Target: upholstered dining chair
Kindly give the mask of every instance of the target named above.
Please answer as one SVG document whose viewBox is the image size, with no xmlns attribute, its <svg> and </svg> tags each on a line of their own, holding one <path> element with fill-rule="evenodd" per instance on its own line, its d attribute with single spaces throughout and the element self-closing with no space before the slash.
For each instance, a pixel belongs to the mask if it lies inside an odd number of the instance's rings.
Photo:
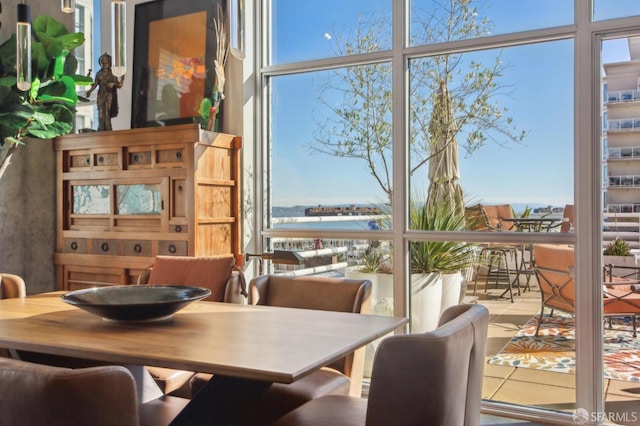
<svg viewBox="0 0 640 426">
<path fill-rule="evenodd" d="M 22 297 L 26 297 L 26 286 L 23 278 L 15 274 L 1 273 L 0 276 L 0 299 L 4 299 Z M 0 357 L 10 357 L 9 349 L 4 348 L 0 348 Z"/>
<path fill-rule="evenodd" d="M 244 303 L 247 295 L 245 279 L 242 269 L 235 265 L 235 257 L 231 255 L 221 255 L 219 256 L 198 257 L 180 256 L 157 256 L 154 260 L 154 264 L 147 269 L 138 279 L 138 284 L 159 285 L 186 285 L 208 288 L 212 294 L 204 300 L 219 302 Z M 164 393 L 187 397 L 191 395 L 190 381 L 195 372 L 148 366 L 147 369 L 159 387 Z"/>
<path fill-rule="evenodd" d="M 168 425 L 187 403 L 187 399 L 168 397 L 139 405 L 134 378 L 126 368 L 121 366 L 103 366 L 73 369 L 38 364 L 6 358 L 0 358 L 0 423 L 4 426 L 37 426 L 45 424 L 49 426 L 135 426 L 142 425 L 155 426 Z"/>
<path fill-rule="evenodd" d="M 295 277 L 280 275 L 263 275 L 252 279 L 249 285 L 249 304 L 358 313 L 368 313 L 370 308 L 371 281 L 363 280 L 311 276 Z M 279 417 L 308 401 L 328 394 L 355 395 L 360 396 L 362 388 L 362 380 L 364 369 L 364 347 L 334 363 L 290 384 L 273 383 L 257 401 L 252 401 L 246 411 L 240 414 L 237 424 L 254 426 L 269 425 Z M 199 373 L 192 381 L 192 389 L 195 394 L 211 376 Z"/>
<path fill-rule="evenodd" d="M 276 422 L 276 426 L 320 426 L 331 425 L 354 426 L 423 425 L 472 426 L 479 425 L 483 373 L 489 317 L 487 308 L 479 304 L 462 304 L 450 307 L 441 315 L 439 327 L 435 330 L 420 334 L 409 334 L 387 337 L 381 342 L 374 359 L 369 395 L 367 399 L 348 396 L 331 395 L 312 400 L 284 416 Z"/>
<path fill-rule="evenodd" d="M 4 273 L 0 273 L 0 299 L 4 299 L 20 297 L 26 297 L 26 288 L 25 283 L 23 278 L 17 275 L 13 274 Z"/>
</svg>

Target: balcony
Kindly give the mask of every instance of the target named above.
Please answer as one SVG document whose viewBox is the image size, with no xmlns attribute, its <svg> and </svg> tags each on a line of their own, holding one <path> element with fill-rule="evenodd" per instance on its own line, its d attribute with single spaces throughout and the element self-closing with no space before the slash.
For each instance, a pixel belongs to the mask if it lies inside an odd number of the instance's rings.
<svg viewBox="0 0 640 426">
<path fill-rule="evenodd" d="M 631 188 L 640 188 L 640 175 L 624 175 L 622 176 L 609 176 L 607 188 L 609 189 L 626 188 L 624 189 Z"/>
<path fill-rule="evenodd" d="M 631 160 L 640 159 L 640 147 L 622 147 L 620 148 L 608 148 L 606 152 L 605 160 Z"/>
<path fill-rule="evenodd" d="M 640 118 L 625 118 L 621 119 L 617 119 L 607 120 L 607 131 L 610 132 L 636 131 L 640 129 Z"/>
<path fill-rule="evenodd" d="M 620 91 L 614 91 L 608 92 L 606 103 L 610 104 L 623 103 L 635 102 L 640 100 L 640 91 L 636 90 L 622 90 Z"/>
</svg>

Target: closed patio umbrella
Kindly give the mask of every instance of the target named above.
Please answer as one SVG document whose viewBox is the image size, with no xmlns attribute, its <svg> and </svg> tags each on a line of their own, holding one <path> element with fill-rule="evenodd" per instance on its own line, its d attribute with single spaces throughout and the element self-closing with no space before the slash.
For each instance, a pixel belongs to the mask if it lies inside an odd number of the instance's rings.
<svg viewBox="0 0 640 426">
<path fill-rule="evenodd" d="M 435 208 L 441 208 L 459 215 L 464 215 L 464 199 L 462 190 L 459 184 L 458 147 L 456 136 L 458 130 L 453 113 L 451 102 L 445 81 L 441 81 L 434 105 L 429 127 L 432 144 L 432 152 L 429 161 L 428 175 L 430 183 L 428 190 L 426 206 L 429 211 Z"/>
</svg>

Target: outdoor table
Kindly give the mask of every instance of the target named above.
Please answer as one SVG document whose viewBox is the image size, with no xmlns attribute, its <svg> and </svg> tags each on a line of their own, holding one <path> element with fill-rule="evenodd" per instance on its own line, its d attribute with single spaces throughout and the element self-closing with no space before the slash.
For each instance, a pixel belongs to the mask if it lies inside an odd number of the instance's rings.
<svg viewBox="0 0 640 426">
<path fill-rule="evenodd" d="M 215 376 L 171 424 L 227 424 L 227 419 L 215 417 L 228 414 L 231 399 L 236 397 L 238 406 L 250 409 L 248 395 L 261 393 L 271 382 L 291 383 L 308 374 L 343 357 L 358 348 L 406 324 L 407 318 L 325 311 L 198 301 L 186 307 L 167 320 L 151 322 L 120 322 L 108 321 L 63 302 L 60 298 L 63 292 L 52 292 L 24 298 L 0 300 L 0 347 L 127 365 L 152 366 L 211 373 Z"/>
<path fill-rule="evenodd" d="M 502 218 L 501 221 L 506 222 L 512 222 L 518 231 L 527 232 L 549 232 L 564 221 L 566 218 L 542 217 L 528 217 L 524 218 Z"/>
</svg>

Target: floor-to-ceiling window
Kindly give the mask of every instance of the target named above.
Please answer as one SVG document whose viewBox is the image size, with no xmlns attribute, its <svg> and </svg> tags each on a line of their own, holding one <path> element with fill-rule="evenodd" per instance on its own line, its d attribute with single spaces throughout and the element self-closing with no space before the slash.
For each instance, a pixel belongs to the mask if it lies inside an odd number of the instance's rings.
<svg viewBox="0 0 640 426">
<path fill-rule="evenodd" d="M 401 0 L 302 2 L 291 0 L 266 0 L 261 3 L 262 43 L 259 79 L 263 87 L 262 116 L 258 140 L 263 141 L 264 211 L 261 225 L 264 251 L 303 253 L 296 260 L 271 258 L 271 270 L 338 275 L 367 271 L 392 272 L 392 286 L 380 284 L 374 298 L 377 312 L 412 316 L 409 332 L 422 331 L 426 322 L 423 292 L 430 285 L 417 283 L 414 272 L 447 267 L 429 261 L 436 250 L 480 252 L 498 258 L 495 275 L 487 261 L 467 274 L 467 295 L 507 315 L 496 315 L 488 348 L 498 356 L 506 343 L 535 321 L 541 298 L 530 263 L 534 244 L 572 245 L 575 250 L 575 317 L 569 313 L 575 355 L 567 368 L 517 368 L 488 359 L 484 393 L 486 407 L 526 415 L 528 406 L 545 409 L 545 415 L 570 421 L 575 412 L 597 419 L 604 412 L 601 353 L 600 293 L 583 283 L 599 281 L 601 170 L 599 111 L 600 76 L 593 56 L 592 35 L 630 23 L 602 20 L 637 15 L 635 3 L 598 0 L 593 10 L 595 19 L 588 18 L 591 8 L 583 1 L 509 1 L 434 0 L 405 2 Z M 438 199 L 437 186 L 452 196 L 451 212 L 478 205 L 509 205 L 512 217 L 559 217 L 553 229 L 514 227 L 512 232 L 488 232 L 470 229 L 469 221 L 441 220 L 441 209 L 430 207 L 429 198 Z M 565 206 L 577 206 L 569 227 L 560 232 Z M 495 253 L 486 250 L 488 242 L 516 248 Z M 554 342 L 566 338 L 560 325 L 546 330 L 560 335 Z M 508 266 L 519 278 L 501 275 Z M 533 295 L 530 305 L 522 298 Z M 475 296 L 469 285 L 478 286 Z"/>
</svg>

